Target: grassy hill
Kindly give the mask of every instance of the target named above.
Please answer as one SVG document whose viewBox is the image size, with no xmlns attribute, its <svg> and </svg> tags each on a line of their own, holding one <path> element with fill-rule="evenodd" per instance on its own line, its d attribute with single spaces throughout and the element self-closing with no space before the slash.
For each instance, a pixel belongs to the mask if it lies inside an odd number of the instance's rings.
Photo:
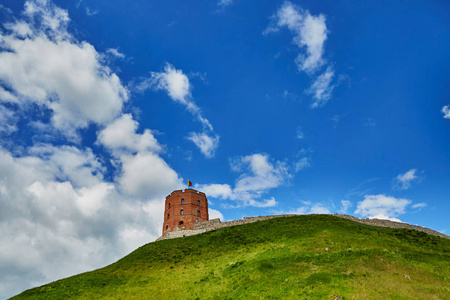
<svg viewBox="0 0 450 300">
<path fill-rule="evenodd" d="M 115 263 L 104 268 L 78 275 L 25 291 L 13 299 L 236 299 L 450 299 L 450 240 L 407 229 L 396 229 L 370 226 L 328 215 L 306 215 L 275 219 L 221 229 L 200 235 L 151 243 L 143 246 Z"/>
</svg>

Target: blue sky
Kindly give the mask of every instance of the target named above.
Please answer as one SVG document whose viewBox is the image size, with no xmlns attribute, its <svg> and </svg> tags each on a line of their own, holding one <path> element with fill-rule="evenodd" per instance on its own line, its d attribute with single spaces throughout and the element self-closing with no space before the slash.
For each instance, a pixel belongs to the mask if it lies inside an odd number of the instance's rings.
<svg viewBox="0 0 450 300">
<path fill-rule="evenodd" d="M 443 1 L 198 1 L 3 0 L 0 6 L 0 229 L 0 298 L 8 297 L 25 289 L 60 278 L 106 265 L 159 236 L 161 231 L 164 199 L 172 190 L 186 187 L 187 178 L 208 195 L 211 217 L 231 220 L 249 216 L 290 213 L 344 213 L 363 218 L 382 218 L 412 223 L 449 234 L 450 150 L 450 3 Z"/>
</svg>

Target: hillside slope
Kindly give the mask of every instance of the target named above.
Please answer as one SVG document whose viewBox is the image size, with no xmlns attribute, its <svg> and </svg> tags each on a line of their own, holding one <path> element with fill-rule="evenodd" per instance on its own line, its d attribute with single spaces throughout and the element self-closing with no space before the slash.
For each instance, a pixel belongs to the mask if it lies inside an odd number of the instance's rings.
<svg viewBox="0 0 450 300">
<path fill-rule="evenodd" d="M 450 299 L 450 240 L 407 229 L 396 229 L 371 226 L 328 215 L 304 215 L 292 217 L 273 219 L 250 224 L 225 228 L 195 236 L 149 243 L 113 264 L 101 269 L 78 275 L 25 291 L 12 299 L 232 299 L 442 299 Z"/>
</svg>

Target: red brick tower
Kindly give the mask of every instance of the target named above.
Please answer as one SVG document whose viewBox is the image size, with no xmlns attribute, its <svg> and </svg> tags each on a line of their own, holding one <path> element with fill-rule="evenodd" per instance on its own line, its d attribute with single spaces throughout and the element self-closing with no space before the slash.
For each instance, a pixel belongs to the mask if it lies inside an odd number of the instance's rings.
<svg viewBox="0 0 450 300">
<path fill-rule="evenodd" d="M 165 206 L 163 230 L 163 235 L 167 232 L 176 230 L 178 228 L 179 230 L 190 229 L 194 229 L 194 224 L 209 220 L 208 207 L 207 199 L 205 193 L 197 191 L 193 189 L 186 189 L 184 190 L 176 190 L 166 197 Z"/>
</svg>

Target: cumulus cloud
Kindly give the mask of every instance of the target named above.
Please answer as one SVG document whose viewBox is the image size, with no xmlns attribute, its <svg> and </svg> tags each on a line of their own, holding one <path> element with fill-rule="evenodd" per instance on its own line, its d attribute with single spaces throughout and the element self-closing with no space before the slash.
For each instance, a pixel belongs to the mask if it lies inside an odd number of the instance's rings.
<svg viewBox="0 0 450 300">
<path fill-rule="evenodd" d="M 207 158 L 213 157 L 218 146 L 219 142 L 219 136 L 213 132 L 213 127 L 209 120 L 203 116 L 201 110 L 192 99 L 191 89 L 192 89 L 189 79 L 183 72 L 182 70 L 178 70 L 173 66 L 167 62 L 163 72 L 152 72 L 150 77 L 143 80 L 136 86 L 136 90 L 143 92 L 148 89 L 162 90 L 166 91 L 171 99 L 185 106 L 188 111 L 203 125 L 203 130 L 201 133 L 195 132 L 191 132 L 188 137 L 200 150 Z"/>
<path fill-rule="evenodd" d="M 200 109 L 194 103 L 190 101 L 191 95 L 191 86 L 188 77 L 181 71 L 183 70 L 178 70 L 173 66 L 171 64 L 167 63 L 164 68 L 164 72 L 152 72 L 151 77 L 141 83 L 138 87 L 138 89 L 143 90 L 153 87 L 157 90 L 165 90 L 168 94 L 171 99 L 180 103 L 186 106 L 188 110 L 195 113 Z"/>
<path fill-rule="evenodd" d="M 235 160 L 233 164 L 237 164 L 249 171 L 240 176 L 235 185 L 234 191 L 239 192 L 253 192 L 260 194 L 266 190 L 280 186 L 287 178 L 291 176 L 285 163 L 281 162 L 270 163 L 268 154 L 256 154 L 240 157 L 237 161 Z"/>
<path fill-rule="evenodd" d="M 296 134 L 296 138 L 301 139 L 305 138 L 304 137 L 304 134 L 301 127 L 297 127 Z"/>
<path fill-rule="evenodd" d="M 384 219 L 401 222 L 397 217 L 405 213 L 408 205 L 411 204 L 411 201 L 406 199 L 392 197 L 381 194 L 377 195 L 365 195 L 364 200 L 357 203 L 357 208 L 354 213 L 360 215 L 364 217 L 380 219 Z"/>
<path fill-rule="evenodd" d="M 223 214 L 219 211 L 211 208 L 208 208 L 209 219 L 211 220 L 213 219 L 217 219 L 217 218 L 221 220 L 222 222 L 225 221 Z"/>
<path fill-rule="evenodd" d="M 195 132 L 191 132 L 187 138 L 193 142 L 207 158 L 211 158 L 215 155 L 215 151 L 217 148 L 219 144 L 219 135 L 211 136 L 204 132 L 200 133 Z"/>
<path fill-rule="evenodd" d="M 30 287 L 108 264 L 137 247 L 156 238 L 159 234 L 164 198 L 149 202 L 128 200 L 126 196 L 122 196 L 113 183 L 104 182 L 102 172 L 103 168 L 90 150 L 81 151 L 71 147 L 63 146 L 59 148 L 54 146 L 43 145 L 31 150 L 29 156 L 15 157 L 0 147 L 0 225 L 2 232 L 0 240 L 0 294 L 3 298 Z M 131 229 L 139 234 L 129 234 Z"/>
<path fill-rule="evenodd" d="M 446 105 L 448 106 L 444 106 L 441 111 L 442 111 L 443 115 L 444 113 L 444 118 L 446 119 L 450 119 L 450 106 Z"/>
<path fill-rule="evenodd" d="M 182 186 L 180 177 L 160 155 L 164 150 L 148 128 L 139 131 L 139 125 L 131 115 L 123 113 L 123 105 L 128 99 L 128 91 L 122 84 L 118 76 L 102 63 L 102 55 L 90 43 L 77 41 L 68 31 L 69 19 L 67 12 L 47 0 L 26 1 L 22 19 L 5 25 L 5 30 L 0 33 L 0 133 L 2 137 L 0 150 L 0 298 L 6 298 L 27 288 L 106 265 L 159 236 L 164 207 L 164 198 L 168 192 Z M 102 146 L 111 153 L 95 152 L 99 147 L 89 147 L 60 138 L 59 132 L 68 137 L 75 137 L 92 123 L 97 131 L 97 146 Z M 24 127 L 53 134 L 46 142 L 15 140 L 8 137 Z M 106 158 L 111 158 L 109 165 Z"/>
<path fill-rule="evenodd" d="M 52 111 L 51 121 L 53 126 L 66 135 L 73 136 L 78 128 L 85 128 L 91 123 L 106 124 L 113 120 L 121 111 L 124 103 L 128 100 L 128 91 L 121 83 L 120 79 L 106 66 L 100 62 L 100 55 L 91 44 L 84 42 L 77 42 L 67 31 L 69 19 L 67 12 L 53 5 L 49 0 L 26 1 L 24 14 L 26 19 L 8 25 L 9 31 L 0 34 L 2 41 L 0 55 L 0 100 L 4 102 L 13 102 L 20 105 L 24 109 L 26 103 L 35 103 Z"/>
<path fill-rule="evenodd" d="M 295 162 L 295 171 L 297 172 L 302 170 L 311 166 L 311 158 L 307 157 L 303 157 L 301 158 Z"/>
<path fill-rule="evenodd" d="M 329 214 L 331 213 L 329 209 L 320 203 L 318 203 L 311 207 L 309 213 L 314 214 Z"/>
<path fill-rule="evenodd" d="M 337 212 L 344 214 L 346 214 L 348 210 L 348 208 L 352 206 L 352 203 L 348 200 L 341 200 L 341 207 L 339 211 Z"/>
<path fill-rule="evenodd" d="M 406 190 L 410 188 L 412 183 L 414 182 L 418 182 L 422 179 L 420 177 L 416 175 L 417 170 L 416 169 L 412 169 L 403 174 L 399 174 L 393 181 L 393 188 L 396 189 L 402 190 Z"/>
<path fill-rule="evenodd" d="M 3 10 L 10 14 L 12 14 L 12 10 L 8 8 L 1 4 L 0 5 L 0 11 Z"/>
<path fill-rule="evenodd" d="M 55 146 L 47 144 L 39 144 L 29 148 L 28 151 L 31 155 L 29 158 L 37 159 L 46 164 L 44 169 L 55 176 L 54 180 L 71 182 L 75 187 L 92 186 L 103 180 L 103 173 L 105 169 L 90 148 L 82 150 L 73 146 Z"/>
<path fill-rule="evenodd" d="M 3 106 L 0 106 L 0 133 L 7 135 L 11 134 L 13 132 L 17 131 L 17 128 L 16 123 L 18 119 L 15 115 L 13 111 Z M 1 90 L 0 92 L 0 98 L 1 96 Z"/>
<path fill-rule="evenodd" d="M 88 7 L 86 7 L 86 15 L 89 16 L 93 16 L 99 13 L 99 11 L 98 10 L 94 10 Z"/>
<path fill-rule="evenodd" d="M 151 86 L 157 90 L 165 90 L 171 99 L 184 105 L 187 109 L 190 112 L 197 117 L 204 126 L 210 130 L 213 129 L 209 121 L 203 117 L 202 117 L 200 109 L 192 99 L 191 90 L 192 88 L 188 78 L 181 70 L 177 70 L 173 65 L 167 63 L 164 68 L 164 72 L 152 72 L 150 78 L 142 82 L 138 87 L 138 89 L 146 89 Z"/>
<path fill-rule="evenodd" d="M 315 81 L 307 91 L 308 93 L 312 95 L 314 99 L 312 104 L 310 106 L 311 108 L 315 108 L 324 106 L 329 100 L 332 92 L 335 86 L 332 82 L 334 76 L 334 72 L 333 68 L 329 66 L 324 73 L 317 77 Z"/>
<path fill-rule="evenodd" d="M 25 37 L 30 37 L 33 35 L 33 31 L 28 23 L 24 21 L 17 21 L 14 23 L 7 23 L 5 24 L 5 28 L 6 28 L 16 35 L 16 36 L 24 38 Z"/>
<path fill-rule="evenodd" d="M 307 149 L 303 148 L 299 150 L 297 154 L 296 160 L 293 165 L 293 168 L 295 172 L 298 172 L 306 168 L 311 167 L 312 160 L 310 156 L 310 155 L 312 152 L 312 150 L 311 149 Z"/>
<path fill-rule="evenodd" d="M 326 65 L 326 61 L 324 57 L 324 45 L 327 38 L 328 30 L 326 24 L 326 19 L 324 15 L 320 14 L 316 16 L 312 15 L 309 11 L 295 5 L 286 0 L 272 17 L 272 24 L 262 33 L 267 34 L 272 32 L 276 32 L 285 27 L 294 35 L 293 42 L 299 49 L 299 53 L 295 61 L 299 70 L 307 73 L 308 75 L 313 76 L 320 71 L 322 67 Z M 330 98 L 333 90 L 338 84 L 333 82 L 335 73 L 332 66 L 328 66 L 326 70 L 320 75 L 316 77 L 310 88 L 305 91 L 312 95 L 314 99 L 310 107 L 315 108 L 325 105 Z"/>
<path fill-rule="evenodd" d="M 419 210 L 420 210 L 425 207 L 427 206 L 427 204 L 423 202 L 421 203 L 419 203 L 412 205 L 412 208 Z"/>
<path fill-rule="evenodd" d="M 211 197 L 234 201 L 238 203 L 229 207 L 253 206 L 254 207 L 272 207 L 278 205 L 274 197 L 263 200 L 258 200 L 271 189 L 283 185 L 291 175 L 286 163 L 278 161 L 272 162 L 268 154 L 258 153 L 240 157 L 230 160 L 230 166 L 232 170 L 241 173 L 233 187 L 227 184 L 216 184 L 218 183 L 195 185 L 196 188 L 203 191 Z"/>
<path fill-rule="evenodd" d="M 321 14 L 317 16 L 313 16 L 306 10 L 294 5 L 291 2 L 285 1 L 272 18 L 274 22 L 264 33 L 268 33 L 276 31 L 283 27 L 287 27 L 291 31 L 294 36 L 293 43 L 302 51 L 306 51 L 299 54 L 296 60 L 299 70 L 309 73 L 313 73 L 326 62 L 323 57 L 325 39 L 327 39 L 327 30 L 325 22 L 325 16 Z"/>
<path fill-rule="evenodd" d="M 223 7 L 225 7 L 231 5 L 233 2 L 233 0 L 219 0 L 218 2 L 218 6 Z"/>
<path fill-rule="evenodd" d="M 271 199 L 266 199 L 261 201 L 257 201 L 253 199 L 250 199 L 248 202 L 248 206 L 258 207 L 263 208 L 276 206 L 278 204 L 274 197 L 269 198 Z"/>
<path fill-rule="evenodd" d="M 124 114 L 112 122 L 98 134 L 98 142 L 114 152 L 116 155 L 124 152 L 159 152 L 163 149 L 149 129 L 145 129 L 141 135 L 136 133 L 139 125 L 138 122 L 134 120 L 131 114 Z"/>
<path fill-rule="evenodd" d="M 111 48 L 106 51 L 106 52 L 111 55 L 115 57 L 120 59 L 124 59 L 125 57 L 125 55 L 124 54 L 119 52 L 118 49 L 112 48 Z"/>
<path fill-rule="evenodd" d="M 117 179 L 122 191 L 126 194 L 132 196 L 145 199 L 149 199 L 160 198 L 166 196 L 167 192 L 179 188 L 183 186 L 182 181 L 177 174 L 162 158 L 155 154 L 151 153 L 139 153 L 135 155 L 123 155 L 120 159 L 122 166 L 122 172 Z"/>
<path fill-rule="evenodd" d="M 299 215 L 306 214 L 330 214 L 331 210 L 325 205 L 324 204 L 319 202 L 315 203 L 311 203 L 310 201 L 302 201 L 303 205 L 294 209 L 292 209 L 285 211 L 277 211 L 274 213 L 279 214 L 295 214 Z"/>
<path fill-rule="evenodd" d="M 201 184 L 196 186 L 197 189 L 202 191 L 203 192 L 207 195 L 213 198 L 229 199 L 233 195 L 233 191 L 230 185 L 226 184 Z"/>
<path fill-rule="evenodd" d="M 24 9 L 24 15 L 28 17 L 30 22 L 35 26 L 37 31 L 43 31 L 47 34 L 56 39 L 61 39 L 69 37 L 67 30 L 68 23 L 70 19 L 66 10 L 60 8 L 55 5 L 49 0 L 31 0 L 25 2 Z"/>
</svg>

